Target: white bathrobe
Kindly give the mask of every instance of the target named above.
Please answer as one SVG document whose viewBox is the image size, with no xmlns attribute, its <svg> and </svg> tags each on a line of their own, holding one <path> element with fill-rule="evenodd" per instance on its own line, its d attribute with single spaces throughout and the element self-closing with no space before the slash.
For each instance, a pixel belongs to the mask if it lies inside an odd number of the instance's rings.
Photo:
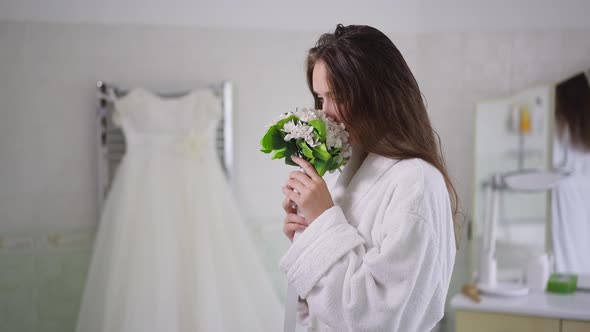
<svg viewBox="0 0 590 332">
<path fill-rule="evenodd" d="M 334 185 L 330 187 L 335 206 L 324 212 L 300 235 L 280 261 L 280 267 L 300 296 L 299 323 L 308 326 L 310 331 L 400 331 L 405 332 L 430 331 L 442 317 L 456 252 L 451 207 L 443 176 L 438 170 L 423 160 L 415 159 L 398 161 L 369 153 L 365 160 L 356 152 Z"/>
<path fill-rule="evenodd" d="M 590 251 L 590 243 L 588 239 L 590 235 L 590 207 L 588 203 L 590 195 L 590 154 L 572 146 L 568 139 L 562 141 L 556 138 L 553 147 L 553 160 L 556 167 L 569 173 L 552 191 L 551 209 L 552 215 L 551 223 L 552 228 L 551 232 L 556 272 L 565 273 L 585 274 L 590 275 L 590 259 L 587 255 Z"/>
</svg>

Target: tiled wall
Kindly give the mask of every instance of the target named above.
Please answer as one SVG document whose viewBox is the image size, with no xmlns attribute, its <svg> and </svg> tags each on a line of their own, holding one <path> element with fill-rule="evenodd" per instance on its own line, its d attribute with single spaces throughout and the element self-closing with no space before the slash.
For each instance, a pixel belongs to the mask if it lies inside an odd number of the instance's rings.
<svg viewBox="0 0 590 332">
<path fill-rule="evenodd" d="M 0 142 L 2 165 L 0 169 L 0 226 L 12 230 L 24 226 L 20 235 L 0 232 L 0 331 L 72 331 L 90 253 L 88 235 L 67 235 L 38 231 L 42 229 L 74 228 L 94 225 L 97 213 L 94 146 L 93 83 L 100 79 L 167 89 L 179 88 L 195 82 L 233 78 L 236 84 L 236 119 L 238 196 L 243 197 L 244 211 L 256 221 L 280 222 L 280 197 L 279 184 L 288 170 L 260 155 L 257 146 L 260 130 L 279 110 L 298 105 L 308 97 L 303 76 L 304 50 L 312 44 L 319 34 L 251 31 L 225 31 L 205 29 L 0 22 Z M 410 63 L 426 98 L 433 123 L 441 137 L 451 174 L 455 179 L 465 215 L 470 216 L 472 199 L 474 105 L 476 101 L 510 94 L 532 84 L 553 82 L 590 66 L 590 31 L 535 31 L 523 32 L 432 33 L 390 35 Z M 276 269 L 276 260 L 288 245 L 274 235 L 281 229 L 273 226 L 261 229 L 264 244 L 263 255 L 277 288 L 282 289 L 284 280 Z M 467 253 L 460 250 L 450 293 L 456 293 L 467 277 Z M 60 249 L 51 246 L 56 243 L 74 245 Z"/>
<path fill-rule="evenodd" d="M 0 331 L 15 332 L 65 332 L 74 331 L 91 252 L 92 232 L 54 232 L 50 233 L 31 235 L 15 234 L 11 235 L 5 234 L 0 238 Z"/>
<path fill-rule="evenodd" d="M 0 332 L 74 332 L 91 256 L 93 232 L 56 232 L 33 235 L 5 235 L 0 238 Z M 278 268 L 278 260 L 288 247 L 288 242 L 281 232 L 282 225 L 278 222 L 275 226 L 270 222 L 256 222 L 252 221 L 250 231 L 255 242 L 263 264 L 270 276 L 271 281 L 280 299 L 284 299 L 286 288 L 286 280 Z"/>
</svg>

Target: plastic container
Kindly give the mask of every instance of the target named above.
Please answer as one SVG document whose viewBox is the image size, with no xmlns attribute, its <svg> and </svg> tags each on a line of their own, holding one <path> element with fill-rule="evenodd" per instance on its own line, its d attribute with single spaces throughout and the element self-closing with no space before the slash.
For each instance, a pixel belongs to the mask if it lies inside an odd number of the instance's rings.
<svg viewBox="0 0 590 332">
<path fill-rule="evenodd" d="M 570 294 L 575 292 L 577 287 L 577 281 L 578 277 L 574 274 L 552 274 L 549 279 L 547 286 L 547 291 L 549 292 L 563 294 Z"/>
<path fill-rule="evenodd" d="M 534 291 L 544 291 L 546 288 L 550 273 L 549 268 L 549 258 L 547 254 L 542 254 L 532 259 L 528 262 L 526 271 L 527 287 Z"/>
</svg>

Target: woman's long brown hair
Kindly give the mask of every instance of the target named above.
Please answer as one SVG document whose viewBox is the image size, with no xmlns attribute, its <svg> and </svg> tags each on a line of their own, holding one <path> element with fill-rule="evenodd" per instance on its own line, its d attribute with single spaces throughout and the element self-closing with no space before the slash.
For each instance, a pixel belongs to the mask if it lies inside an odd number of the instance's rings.
<svg viewBox="0 0 590 332">
<path fill-rule="evenodd" d="M 358 25 L 343 26 L 339 24 L 334 32 L 322 35 L 314 47 L 309 50 L 306 63 L 308 86 L 314 96 L 316 108 L 321 108 L 321 102 L 314 92 L 312 79 L 314 66 L 319 61 L 325 62 L 328 74 L 328 81 L 340 118 L 349 130 L 351 135 L 362 145 L 365 151 L 400 160 L 404 159 L 419 158 L 429 163 L 439 170 L 443 175 L 450 198 L 453 215 L 455 218 L 458 208 L 458 196 L 450 177 L 442 154 L 439 137 L 432 127 L 417 83 L 401 53 L 387 36 L 373 27 Z M 457 236 L 458 224 L 454 218 L 455 231 Z"/>
<path fill-rule="evenodd" d="M 556 88 L 556 118 L 558 133 L 562 138 L 565 134 L 572 145 L 582 151 L 590 151 L 590 71 L 587 74 L 579 73 L 559 83 Z"/>
</svg>

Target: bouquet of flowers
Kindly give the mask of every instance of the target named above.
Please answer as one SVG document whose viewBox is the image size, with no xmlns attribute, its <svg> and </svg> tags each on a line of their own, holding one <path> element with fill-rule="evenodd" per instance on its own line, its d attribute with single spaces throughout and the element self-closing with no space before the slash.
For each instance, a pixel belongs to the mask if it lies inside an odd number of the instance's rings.
<svg viewBox="0 0 590 332">
<path fill-rule="evenodd" d="M 328 171 L 332 172 L 346 164 L 352 154 L 352 150 L 348 140 L 349 135 L 343 123 L 339 124 L 320 110 L 302 108 L 295 111 L 282 114 L 275 123 L 270 125 L 261 142 L 261 151 L 265 153 L 272 153 L 272 160 L 284 158 L 287 165 L 299 166 L 290 159 L 293 154 L 303 158 L 312 164 L 321 177 Z"/>
</svg>

